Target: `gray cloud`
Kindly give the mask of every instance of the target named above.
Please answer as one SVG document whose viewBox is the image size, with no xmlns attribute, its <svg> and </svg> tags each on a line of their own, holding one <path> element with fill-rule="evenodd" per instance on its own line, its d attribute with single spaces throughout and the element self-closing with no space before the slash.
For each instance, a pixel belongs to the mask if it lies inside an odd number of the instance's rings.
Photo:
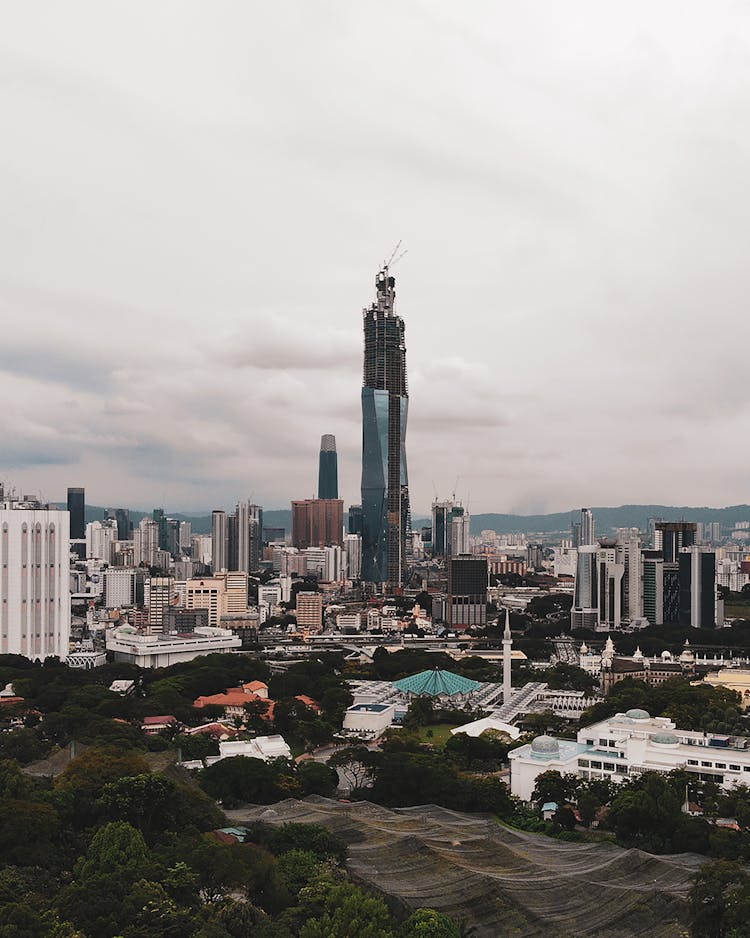
<svg viewBox="0 0 750 938">
<path fill-rule="evenodd" d="M 747 501 L 745 359 L 750 333 L 745 249 L 750 203 L 744 176 L 750 139 L 750 12 L 732 2 L 634 3 L 619 7 L 588 0 L 459 4 L 385 1 L 376 10 L 335 0 L 260 6 L 231 1 L 216 11 L 191 0 L 154 5 L 148 32 L 135 6 L 77 1 L 8 8 L 0 41 L 0 111 L 5 135 L 0 154 L 0 397 L 0 475 L 13 470 L 19 487 L 59 498 L 67 484 L 85 484 L 91 501 L 205 509 L 252 494 L 270 507 L 314 491 L 319 436 L 336 433 L 344 498 L 359 499 L 361 309 L 371 301 L 376 268 L 400 236 L 410 252 L 396 269 L 399 312 L 405 317 L 411 401 L 407 454 L 416 510 L 456 486 L 473 510 L 561 510 L 576 504 L 650 501 L 713 504 Z"/>
</svg>

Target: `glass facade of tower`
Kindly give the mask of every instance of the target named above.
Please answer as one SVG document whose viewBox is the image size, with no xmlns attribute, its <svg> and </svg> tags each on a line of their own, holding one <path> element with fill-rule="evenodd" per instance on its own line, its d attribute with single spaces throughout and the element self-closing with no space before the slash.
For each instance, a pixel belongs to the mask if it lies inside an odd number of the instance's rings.
<svg viewBox="0 0 750 938">
<path fill-rule="evenodd" d="M 334 436 L 326 434 L 322 438 L 319 459 L 318 499 L 338 499 L 337 451 Z"/>
<path fill-rule="evenodd" d="M 376 302 L 364 312 L 364 369 L 362 395 L 363 438 L 362 477 L 362 578 L 367 582 L 401 584 L 406 574 L 407 536 L 410 529 L 410 510 L 405 445 L 408 408 L 403 320 L 394 314 L 395 280 L 384 267 L 376 277 Z"/>
</svg>

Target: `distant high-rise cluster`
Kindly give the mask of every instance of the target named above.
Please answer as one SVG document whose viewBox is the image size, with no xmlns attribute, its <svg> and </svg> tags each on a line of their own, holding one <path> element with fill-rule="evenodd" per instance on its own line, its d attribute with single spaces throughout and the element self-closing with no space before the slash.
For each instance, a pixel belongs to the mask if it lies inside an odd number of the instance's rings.
<svg viewBox="0 0 750 938">
<path fill-rule="evenodd" d="M 234 514 L 229 514 L 222 510 L 214 510 L 212 514 L 212 531 L 211 535 L 212 557 L 212 566 L 214 571 L 229 570 L 250 573 L 259 571 L 262 558 L 263 532 L 263 508 L 247 500 L 238 502 Z"/>
<path fill-rule="evenodd" d="M 638 528 L 618 529 L 614 537 L 600 537 L 597 543 L 585 543 L 582 538 L 593 535 L 594 525 L 590 510 L 583 509 L 580 525 L 581 542 L 577 548 L 576 572 L 571 620 L 572 627 L 600 630 L 617 629 L 624 625 L 651 625 L 674 624 L 699 628 L 712 628 L 723 619 L 722 605 L 716 590 L 716 554 L 710 547 L 696 543 L 697 523 L 684 521 L 672 522 L 656 521 L 653 526 L 653 546 L 644 549 Z"/>
</svg>

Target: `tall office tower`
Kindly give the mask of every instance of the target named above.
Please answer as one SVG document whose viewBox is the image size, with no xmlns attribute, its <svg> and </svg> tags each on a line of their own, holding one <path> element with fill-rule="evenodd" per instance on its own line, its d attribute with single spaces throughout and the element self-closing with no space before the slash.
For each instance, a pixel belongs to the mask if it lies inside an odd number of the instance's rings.
<svg viewBox="0 0 750 938">
<path fill-rule="evenodd" d="M 338 483 L 337 462 L 336 441 L 334 435 L 326 434 L 321 437 L 319 463 L 318 499 L 338 499 Z"/>
<path fill-rule="evenodd" d="M 599 585 L 598 620 L 597 628 L 606 630 L 619 628 L 623 619 L 623 584 L 625 569 L 621 554 L 614 538 L 601 538 L 597 557 L 598 571 L 597 578 Z"/>
<path fill-rule="evenodd" d="M 693 546 L 696 542 L 697 524 L 693 522 L 672 522 L 656 521 L 654 527 L 654 549 L 662 551 L 664 563 L 678 563 L 679 550 Z"/>
<path fill-rule="evenodd" d="M 51 656 L 63 658 L 68 654 L 71 622 L 69 577 L 70 529 L 70 514 L 68 510 L 51 509 L 37 501 L 24 498 L 19 500 L 4 494 L 0 486 L 0 654 L 18 654 L 33 659 L 44 659 Z"/>
<path fill-rule="evenodd" d="M 85 541 L 85 489 L 78 487 L 68 487 L 67 492 L 67 507 L 70 517 L 70 535 L 71 549 L 80 559 L 84 559 L 86 550 Z"/>
<path fill-rule="evenodd" d="M 86 558 L 91 559 L 97 559 L 108 564 L 112 563 L 113 546 L 117 538 L 117 525 L 115 520 L 109 518 L 108 520 L 91 522 L 86 525 Z"/>
<path fill-rule="evenodd" d="M 580 521 L 572 522 L 571 529 L 572 535 L 571 539 L 573 548 L 576 549 L 581 545 L 581 525 Z"/>
<path fill-rule="evenodd" d="M 595 543 L 595 523 L 593 514 L 590 508 L 582 508 L 580 523 L 581 527 L 580 536 L 580 545 L 589 545 Z"/>
<path fill-rule="evenodd" d="M 237 562 L 236 569 L 240 571 L 250 572 L 250 526 L 249 501 L 242 501 L 237 504 L 235 513 L 236 521 L 237 553 Z"/>
<path fill-rule="evenodd" d="M 235 516 L 236 520 L 236 533 L 237 557 L 235 569 L 249 573 L 259 570 L 262 554 L 262 542 L 263 512 L 262 507 L 247 501 L 242 501 L 237 504 Z"/>
<path fill-rule="evenodd" d="M 250 567 L 249 572 L 254 572 L 259 570 L 263 554 L 263 510 L 261 506 L 252 503 L 248 505 L 250 529 L 249 532 L 249 549 Z"/>
<path fill-rule="evenodd" d="M 350 505 L 348 512 L 348 533 L 362 535 L 363 529 L 363 513 L 361 505 Z"/>
<path fill-rule="evenodd" d="M 681 549 L 678 556 L 679 576 L 679 625 L 713 629 L 716 625 L 716 556 L 714 552 L 695 545 Z"/>
<path fill-rule="evenodd" d="M 577 552 L 576 575 L 574 585 L 574 598 L 571 610 L 571 628 L 597 629 L 599 614 L 599 587 L 598 546 L 592 545 L 581 545 Z"/>
<path fill-rule="evenodd" d="M 680 615 L 680 581 L 679 564 L 675 562 L 665 562 L 662 557 L 663 573 L 663 624 L 678 624 Z M 661 551 L 656 552 L 661 555 Z"/>
<path fill-rule="evenodd" d="M 486 625 L 486 615 L 488 576 L 488 567 L 486 557 L 454 556 L 448 561 L 448 590 L 447 619 L 449 626 L 466 628 Z"/>
<path fill-rule="evenodd" d="M 362 543 L 360 534 L 346 534 L 344 538 L 344 545 L 346 553 L 347 573 L 349 579 L 359 579 L 361 575 L 362 551 Z"/>
<path fill-rule="evenodd" d="M 226 512 L 222 510 L 213 510 L 212 515 L 211 546 L 212 550 L 212 569 L 216 573 L 224 569 L 229 569 L 228 564 L 228 541 L 227 518 Z"/>
<path fill-rule="evenodd" d="M 394 313 L 395 282 L 386 265 L 376 276 L 376 301 L 363 312 L 364 338 L 364 358 L 362 399 L 363 432 L 362 480 L 363 542 L 362 577 L 366 582 L 400 584 L 404 580 L 407 560 L 407 533 L 410 528 L 410 508 L 405 444 L 408 409 L 404 321 Z"/>
<path fill-rule="evenodd" d="M 309 547 L 320 547 L 343 544 L 343 501 L 339 499 L 309 499 L 292 501 L 292 546 L 302 549 Z"/>
<path fill-rule="evenodd" d="M 450 522 L 453 506 L 453 502 L 439 502 L 435 500 L 432 506 L 432 551 L 434 556 L 445 556 L 450 554 Z"/>
<path fill-rule="evenodd" d="M 181 556 L 180 541 L 180 522 L 176 519 L 167 518 L 164 523 L 164 547 L 162 548 L 168 552 L 172 558 L 178 558 Z"/>
<path fill-rule="evenodd" d="M 128 509 L 120 508 L 115 509 L 115 518 L 117 525 L 117 540 L 130 540 L 132 536 L 132 527 L 130 519 L 130 513 Z"/>
<path fill-rule="evenodd" d="M 660 551 L 644 550 L 642 554 L 642 595 L 643 615 L 651 626 L 664 624 L 664 562 Z"/>
<path fill-rule="evenodd" d="M 227 569 L 235 571 L 239 569 L 238 534 L 238 523 L 237 512 L 227 516 Z"/>
<path fill-rule="evenodd" d="M 160 508 L 155 508 L 152 512 L 152 521 L 158 525 L 158 534 L 159 542 L 158 546 L 160 550 L 167 550 L 167 520 L 165 514 L 164 509 Z"/>
</svg>

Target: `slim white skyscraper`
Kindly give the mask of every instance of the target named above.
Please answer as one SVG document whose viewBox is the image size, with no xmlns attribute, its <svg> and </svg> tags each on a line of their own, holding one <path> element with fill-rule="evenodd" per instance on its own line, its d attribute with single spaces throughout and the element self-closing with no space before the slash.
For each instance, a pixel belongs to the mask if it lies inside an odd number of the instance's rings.
<svg viewBox="0 0 750 938">
<path fill-rule="evenodd" d="M 70 625 L 69 557 L 70 551 L 69 514 L 67 510 L 52 509 L 35 501 L 22 501 L 4 497 L 0 486 L 0 654 L 20 654 L 32 659 L 42 659 L 52 656 L 65 657 L 69 651 Z"/>
</svg>

